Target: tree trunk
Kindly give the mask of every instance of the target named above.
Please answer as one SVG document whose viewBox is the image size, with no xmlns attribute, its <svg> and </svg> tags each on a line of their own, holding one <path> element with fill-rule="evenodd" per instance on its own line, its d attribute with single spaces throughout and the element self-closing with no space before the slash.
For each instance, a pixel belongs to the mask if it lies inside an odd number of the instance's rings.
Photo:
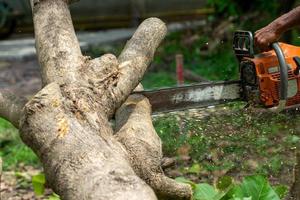
<svg viewBox="0 0 300 200">
<path fill-rule="evenodd" d="M 184 184 L 180 184 L 164 176 L 160 166 L 162 156 L 160 140 L 153 127 L 151 120 L 151 107 L 147 99 L 140 95 L 133 95 L 126 101 L 129 95 L 139 83 L 154 55 L 156 49 L 166 33 L 166 28 L 163 22 L 156 18 L 147 19 L 139 27 L 118 58 L 111 54 L 107 54 L 93 60 L 82 55 L 73 27 L 68 7 L 69 0 L 31 0 L 35 31 L 37 53 L 41 69 L 44 88 L 25 104 L 24 100 L 4 93 L 0 96 L 0 110 L 1 115 L 15 124 L 20 130 L 21 138 L 39 157 L 43 165 L 48 183 L 55 192 L 60 195 L 62 199 L 75 200 L 111 199 L 116 200 L 152 200 L 157 199 L 156 195 L 169 199 L 191 199 L 191 186 Z M 109 121 L 116 111 L 121 106 L 116 115 L 116 131 L 112 129 Z"/>
</svg>

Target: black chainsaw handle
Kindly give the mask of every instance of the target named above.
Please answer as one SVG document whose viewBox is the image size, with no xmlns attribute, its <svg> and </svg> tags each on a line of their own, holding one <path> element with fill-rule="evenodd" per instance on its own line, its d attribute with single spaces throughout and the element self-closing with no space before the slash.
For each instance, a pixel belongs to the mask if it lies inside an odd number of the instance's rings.
<svg viewBox="0 0 300 200">
<path fill-rule="evenodd" d="M 272 48 L 273 48 L 277 56 L 278 62 L 279 60 L 280 76 L 280 100 L 285 100 L 287 99 L 288 89 L 288 69 L 285 58 L 284 54 L 278 42 L 272 44 Z"/>
</svg>

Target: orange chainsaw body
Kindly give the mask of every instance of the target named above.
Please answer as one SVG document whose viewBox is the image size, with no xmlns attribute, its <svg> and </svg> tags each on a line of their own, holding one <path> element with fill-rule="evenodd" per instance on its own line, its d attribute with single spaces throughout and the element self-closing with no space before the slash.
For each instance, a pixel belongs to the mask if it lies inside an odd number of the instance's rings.
<svg viewBox="0 0 300 200">
<path fill-rule="evenodd" d="M 253 77 L 253 80 L 256 82 L 252 84 L 258 85 L 260 103 L 267 107 L 272 107 L 278 105 L 279 99 L 279 90 L 280 78 L 279 63 L 276 55 L 274 49 L 254 56 L 254 58 L 244 57 L 241 61 L 240 67 L 250 64 L 253 68 L 253 75 L 255 71 L 255 81 Z M 300 77 L 299 73 L 300 63 L 297 64 L 294 58 L 300 55 L 300 47 L 295 46 L 283 43 L 279 43 L 282 50 L 285 56 L 285 58 L 288 68 L 288 98 L 286 104 L 289 107 L 295 105 L 300 104 Z M 243 82 L 243 77 L 241 77 L 241 78 Z"/>
</svg>

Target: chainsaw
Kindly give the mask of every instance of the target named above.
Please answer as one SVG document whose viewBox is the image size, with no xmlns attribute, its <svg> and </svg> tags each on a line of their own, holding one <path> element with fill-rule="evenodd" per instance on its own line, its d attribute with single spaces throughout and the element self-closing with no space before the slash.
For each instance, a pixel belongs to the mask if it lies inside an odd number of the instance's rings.
<svg viewBox="0 0 300 200">
<path fill-rule="evenodd" d="M 300 76 L 299 72 L 300 68 L 300 48 L 295 46 L 283 43 L 275 43 L 271 44 L 272 50 L 254 55 L 254 45 L 252 32 L 247 31 L 238 31 L 234 33 L 233 44 L 233 49 L 238 61 L 239 65 L 240 80 L 233 81 L 213 82 L 202 83 L 168 88 L 164 88 L 156 90 L 147 90 L 135 93 L 142 94 L 148 98 L 151 104 L 154 113 L 188 109 L 192 108 L 205 107 L 221 104 L 234 101 L 245 101 L 250 104 L 255 105 L 277 112 L 287 109 L 300 107 Z"/>
</svg>

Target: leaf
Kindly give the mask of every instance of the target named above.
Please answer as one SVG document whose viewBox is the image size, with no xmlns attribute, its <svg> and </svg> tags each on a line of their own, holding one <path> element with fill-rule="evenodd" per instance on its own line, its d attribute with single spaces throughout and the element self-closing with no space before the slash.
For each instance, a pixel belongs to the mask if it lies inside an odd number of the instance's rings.
<svg viewBox="0 0 300 200">
<path fill-rule="evenodd" d="M 182 183 L 188 184 L 191 185 L 192 189 L 194 190 L 196 187 L 196 183 L 193 182 L 183 177 L 179 177 L 175 178 L 175 181 Z"/>
<path fill-rule="evenodd" d="M 228 197 L 229 197 L 228 199 L 232 198 L 238 200 L 243 200 L 243 192 L 240 185 L 235 185 L 228 193 Z"/>
<path fill-rule="evenodd" d="M 194 192 L 194 199 L 197 200 L 214 200 L 214 197 L 218 194 L 216 190 L 215 191 L 214 187 L 208 184 L 204 183 L 200 184 L 197 184 Z"/>
<path fill-rule="evenodd" d="M 45 176 L 44 174 L 39 174 L 32 177 L 32 183 L 34 191 L 34 193 L 38 196 L 40 196 L 44 194 L 45 189 L 45 185 L 46 181 Z"/>
<path fill-rule="evenodd" d="M 214 199 L 217 200 L 226 200 L 231 199 L 233 195 L 235 192 L 237 186 L 233 183 L 233 181 L 231 177 L 228 177 L 224 179 L 223 184 L 222 186 L 218 186 L 223 190 L 219 189 L 219 193 L 216 195 Z"/>
<path fill-rule="evenodd" d="M 231 177 L 227 176 L 222 176 L 224 177 L 219 178 L 216 185 L 217 189 L 222 190 L 220 191 L 224 191 L 228 188 L 233 184 L 233 179 Z"/>
<path fill-rule="evenodd" d="M 220 199 L 226 200 L 230 198 L 230 193 L 234 186 L 232 183 L 226 190 L 218 192 L 217 195 L 214 196 L 214 200 L 222 200 Z"/>
<path fill-rule="evenodd" d="M 48 196 L 50 197 L 46 200 L 60 200 L 60 198 L 57 194 L 53 193 L 52 192 L 51 196 Z"/>
<path fill-rule="evenodd" d="M 275 186 L 274 189 L 277 194 L 278 195 L 280 199 L 285 199 L 283 198 L 287 195 L 288 191 L 288 187 L 284 185 L 277 185 L 279 186 Z"/>
<path fill-rule="evenodd" d="M 193 166 L 189 168 L 187 172 L 190 173 L 199 175 L 201 170 L 201 166 L 197 163 L 193 165 L 191 165 Z"/>
<path fill-rule="evenodd" d="M 252 200 L 252 197 L 246 197 L 242 198 L 233 198 L 229 200 Z"/>
<path fill-rule="evenodd" d="M 16 172 L 15 173 L 16 178 L 21 179 L 23 179 L 25 181 L 29 181 L 30 183 L 31 178 L 29 174 L 28 173 Z"/>
<path fill-rule="evenodd" d="M 234 193 L 234 197 L 242 198 L 247 197 L 252 197 L 253 200 L 280 200 L 279 196 L 276 193 L 272 188 L 265 177 L 257 175 L 255 176 L 251 176 L 245 177 L 243 183 L 241 184 L 239 189 L 237 189 L 235 195 Z"/>
</svg>

